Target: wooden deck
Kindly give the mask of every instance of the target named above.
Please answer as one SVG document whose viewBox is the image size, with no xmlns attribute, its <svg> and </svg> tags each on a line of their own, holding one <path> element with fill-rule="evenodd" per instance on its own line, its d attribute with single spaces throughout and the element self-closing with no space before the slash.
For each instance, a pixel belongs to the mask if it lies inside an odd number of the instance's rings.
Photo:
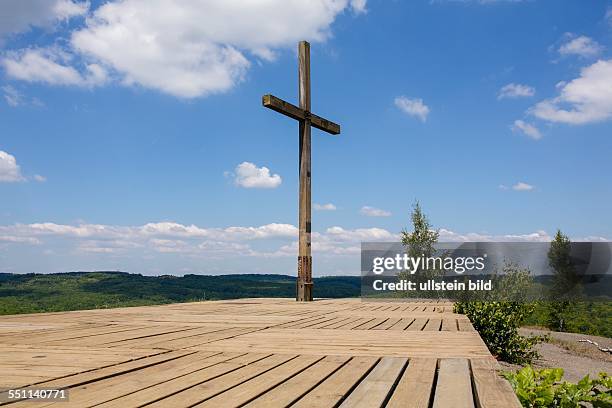
<svg viewBox="0 0 612 408">
<path fill-rule="evenodd" d="M 68 389 L 69 402 L 29 401 L 10 402 L 11 407 L 37 407 L 55 405 L 62 407 L 234 407 L 383 407 L 520 407 L 508 383 L 496 374 L 497 364 L 465 316 L 453 314 L 451 303 L 420 302 L 416 303 L 364 302 L 357 300 L 322 300 L 302 304 L 288 299 L 243 299 L 238 300 L 29 315 L 0 316 L 0 388 L 27 387 Z"/>
</svg>

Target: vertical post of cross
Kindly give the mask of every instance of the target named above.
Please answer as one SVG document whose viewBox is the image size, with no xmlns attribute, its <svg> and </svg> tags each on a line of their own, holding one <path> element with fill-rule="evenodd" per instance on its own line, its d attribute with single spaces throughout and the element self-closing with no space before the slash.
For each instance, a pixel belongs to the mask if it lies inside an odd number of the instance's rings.
<svg viewBox="0 0 612 408">
<path fill-rule="evenodd" d="M 311 242 L 311 126 L 333 135 L 340 135 L 340 125 L 315 114 L 311 113 L 310 70 L 310 46 L 308 42 L 300 41 L 298 48 L 299 107 L 270 94 L 263 95 L 262 100 L 263 106 L 278 112 L 295 120 L 299 121 L 299 222 L 298 275 L 296 283 L 296 301 L 313 301 Z"/>
<path fill-rule="evenodd" d="M 312 301 L 313 286 L 312 279 L 311 234 L 311 122 L 308 114 L 304 119 L 299 122 L 299 238 L 298 261 L 298 274 L 296 296 L 296 301 Z M 304 112 L 310 113 L 311 109 L 310 78 L 310 46 L 308 42 L 300 41 L 298 48 L 299 106 Z"/>
</svg>

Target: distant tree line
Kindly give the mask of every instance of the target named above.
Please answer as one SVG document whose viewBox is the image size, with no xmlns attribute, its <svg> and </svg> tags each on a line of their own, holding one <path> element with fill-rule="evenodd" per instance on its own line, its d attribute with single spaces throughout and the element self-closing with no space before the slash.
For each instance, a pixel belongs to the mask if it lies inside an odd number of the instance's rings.
<svg viewBox="0 0 612 408">
<path fill-rule="evenodd" d="M 186 275 L 181 277 L 169 275 L 157 276 L 146 276 L 121 272 L 74 272 L 50 274 L 16 274 L 0 273 L 0 314 L 30 313 L 161 304 L 180 302 L 229 299 L 253 297 L 295 297 L 295 278 L 287 275 L 259 274 L 229 275 Z M 317 297 L 334 298 L 355 297 L 360 295 L 360 278 L 356 276 L 334 276 L 314 278 Z"/>
</svg>

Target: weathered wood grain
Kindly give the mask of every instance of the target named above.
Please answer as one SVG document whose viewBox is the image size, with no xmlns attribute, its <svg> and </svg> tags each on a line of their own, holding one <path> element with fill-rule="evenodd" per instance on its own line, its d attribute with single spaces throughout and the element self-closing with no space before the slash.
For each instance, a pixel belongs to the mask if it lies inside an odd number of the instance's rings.
<svg viewBox="0 0 612 408">
<path fill-rule="evenodd" d="M 521 405 L 514 395 L 511 385 L 504 379 L 497 375 L 497 372 L 500 368 L 495 360 L 491 359 L 472 359 L 470 362 L 475 390 L 476 400 L 476 404 L 478 408 L 520 408 Z"/>
<path fill-rule="evenodd" d="M 433 408 L 445 408 L 449 407 L 458 408 L 474 408 L 474 402 L 472 393 L 471 378 L 468 360 L 464 359 L 452 358 L 454 359 L 443 359 L 439 361 L 439 370 L 435 392 Z"/>
<path fill-rule="evenodd" d="M 315 115 L 311 111 L 310 43 L 301 40 L 298 45 L 298 91 L 299 107 L 268 94 L 263 96 L 262 105 L 299 121 L 299 177 L 298 260 L 296 291 L 296 300 L 301 302 L 305 301 L 309 302 L 313 300 L 312 262 L 311 247 L 311 125 L 332 134 L 340 134 L 340 126 L 332 122 Z"/>
<path fill-rule="evenodd" d="M 0 336 L 0 386 L 29 386 L 69 389 L 70 402 L 24 401 L 13 403 L 9 407 L 83 407 L 94 406 L 125 408 L 146 405 L 162 407 L 205 406 L 263 406 L 330 407 L 340 405 L 406 407 L 520 407 L 509 384 L 496 373 L 496 363 L 479 336 L 465 316 L 453 314 L 451 303 L 432 301 L 404 302 L 363 302 L 357 299 L 323 300 L 302 303 L 287 299 L 239 299 L 227 301 L 186 303 L 170 305 L 0 317 L 0 326 L 12 330 Z"/>
<path fill-rule="evenodd" d="M 387 404 L 387 408 L 425 408 L 429 407 L 437 365 L 437 360 L 432 358 L 411 358 L 409 363 Z"/>
<path fill-rule="evenodd" d="M 382 407 L 391 393 L 396 381 L 408 360 L 404 358 L 397 358 L 383 357 L 376 366 L 359 384 L 342 403 L 340 407 L 344 408 L 371 407 Z"/>
</svg>

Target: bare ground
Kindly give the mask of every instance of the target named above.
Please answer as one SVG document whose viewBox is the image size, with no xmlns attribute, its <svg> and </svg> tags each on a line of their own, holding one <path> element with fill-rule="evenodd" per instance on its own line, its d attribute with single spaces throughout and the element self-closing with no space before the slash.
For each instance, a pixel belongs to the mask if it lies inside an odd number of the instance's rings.
<svg viewBox="0 0 612 408">
<path fill-rule="evenodd" d="M 546 334 L 550 336 L 549 342 L 540 344 L 535 348 L 542 357 L 533 363 L 533 368 L 546 368 L 559 367 L 564 369 L 564 379 L 575 383 L 588 374 L 593 378 L 600 372 L 612 373 L 612 354 L 600 351 L 592 344 L 579 342 L 579 340 L 588 339 L 598 343 L 600 348 L 612 348 L 612 339 L 603 337 L 571 333 L 557 332 L 535 328 L 520 328 L 521 335 L 541 335 Z M 516 371 L 521 366 L 500 362 L 503 369 Z"/>
</svg>

